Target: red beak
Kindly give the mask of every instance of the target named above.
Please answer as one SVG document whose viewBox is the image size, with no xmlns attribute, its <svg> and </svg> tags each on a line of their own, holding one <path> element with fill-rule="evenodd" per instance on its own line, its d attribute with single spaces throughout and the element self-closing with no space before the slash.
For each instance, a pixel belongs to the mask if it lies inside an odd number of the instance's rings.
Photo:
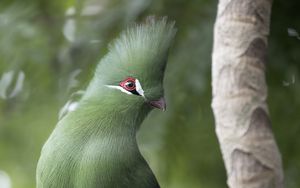
<svg viewBox="0 0 300 188">
<path fill-rule="evenodd" d="M 160 109 L 164 111 L 166 110 L 166 103 L 164 98 L 163 97 L 158 100 L 153 101 L 149 101 L 148 104 L 153 107 L 156 108 Z"/>
</svg>

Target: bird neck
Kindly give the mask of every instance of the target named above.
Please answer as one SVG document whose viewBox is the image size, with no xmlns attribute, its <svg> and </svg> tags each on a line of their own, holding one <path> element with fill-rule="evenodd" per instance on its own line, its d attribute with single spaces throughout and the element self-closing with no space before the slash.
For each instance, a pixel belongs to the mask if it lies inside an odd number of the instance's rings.
<svg viewBox="0 0 300 188">
<path fill-rule="evenodd" d="M 89 136 L 104 137 L 119 138 L 123 137 L 130 138 L 135 140 L 137 130 L 139 129 L 140 125 L 149 112 L 151 108 L 146 105 L 142 105 L 141 101 L 137 102 L 127 101 L 129 103 L 121 103 L 116 97 L 112 99 L 105 97 L 100 97 L 96 98 L 92 98 L 86 99 L 80 102 L 79 108 L 75 111 L 69 114 L 68 120 L 75 122 L 68 124 L 73 126 L 65 129 L 69 132 L 74 131 L 76 135 L 84 135 L 85 138 L 88 138 Z"/>
<path fill-rule="evenodd" d="M 97 99 L 80 101 L 78 108 L 74 111 L 68 113 L 59 123 L 45 145 L 43 151 L 45 158 L 51 157 L 51 173 L 55 168 L 59 174 L 58 180 L 64 172 L 66 175 L 66 182 L 72 182 L 72 185 L 63 187 L 94 187 L 82 183 L 99 181 L 97 185 L 102 185 L 105 187 L 123 187 L 119 183 L 124 181 L 124 173 L 127 179 L 134 181 L 140 177 L 146 178 L 148 180 L 155 183 L 155 179 L 145 160 L 142 156 L 139 150 L 136 139 L 136 132 L 139 126 L 149 111 L 147 107 L 140 105 L 119 105 L 115 106 L 112 104 L 118 104 L 115 98 L 111 99 L 98 97 Z M 48 177 L 51 186 L 53 177 Z M 147 187 L 145 186 L 131 186 L 134 187 Z M 114 178 L 114 182 L 109 181 Z M 64 159 L 63 163 L 61 159 Z"/>
</svg>

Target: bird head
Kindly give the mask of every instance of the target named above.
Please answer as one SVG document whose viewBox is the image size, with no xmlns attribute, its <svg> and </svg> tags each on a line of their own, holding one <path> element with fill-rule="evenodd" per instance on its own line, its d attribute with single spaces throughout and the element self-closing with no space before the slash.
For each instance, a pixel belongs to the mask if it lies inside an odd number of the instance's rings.
<svg viewBox="0 0 300 188">
<path fill-rule="evenodd" d="M 131 106 L 145 106 L 145 105 L 165 110 L 166 106 L 164 98 L 163 79 L 167 60 L 168 50 L 176 32 L 174 28 L 174 22 L 170 23 L 167 22 L 166 18 L 159 19 L 157 20 L 150 16 L 144 23 L 134 25 L 125 31 L 114 41 L 109 46 L 109 50 L 107 54 L 100 62 L 96 69 L 94 78 L 88 89 L 88 93 L 95 96 L 104 92 L 112 98 L 114 98 L 114 105 Z"/>
</svg>

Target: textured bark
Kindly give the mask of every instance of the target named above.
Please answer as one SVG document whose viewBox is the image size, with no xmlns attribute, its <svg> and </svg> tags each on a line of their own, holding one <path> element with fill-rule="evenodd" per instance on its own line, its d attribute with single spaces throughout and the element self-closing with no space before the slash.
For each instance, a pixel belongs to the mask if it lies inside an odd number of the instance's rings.
<svg viewBox="0 0 300 188">
<path fill-rule="evenodd" d="M 217 19 L 215 24 L 212 74 L 213 96 L 212 106 L 214 113 L 216 125 L 216 131 L 221 147 L 222 154 L 224 159 L 228 177 L 228 185 L 232 188 L 283 188 L 283 176 L 281 159 L 280 154 L 273 135 L 266 102 L 267 94 L 267 88 L 265 78 L 265 71 L 267 47 L 267 37 L 269 33 L 269 25 L 272 0 L 219 0 Z"/>
</svg>

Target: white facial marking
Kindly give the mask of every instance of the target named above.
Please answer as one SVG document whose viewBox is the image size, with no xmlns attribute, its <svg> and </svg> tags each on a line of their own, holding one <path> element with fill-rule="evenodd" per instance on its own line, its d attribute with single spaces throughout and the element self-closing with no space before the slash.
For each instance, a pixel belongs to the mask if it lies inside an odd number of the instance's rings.
<svg viewBox="0 0 300 188">
<path fill-rule="evenodd" d="M 70 103 L 68 107 L 68 110 L 71 111 L 75 111 L 77 108 L 79 104 L 78 102 L 72 102 L 74 103 Z"/>
<path fill-rule="evenodd" d="M 126 90 L 120 86 L 109 85 L 105 85 L 110 88 L 117 89 L 127 94 L 132 95 L 132 93 Z"/>
<path fill-rule="evenodd" d="M 145 98 L 144 94 L 144 90 L 143 90 L 141 85 L 138 79 L 135 79 L 135 83 L 136 89 L 135 89 L 138 94 Z M 121 86 L 109 85 L 104 85 L 110 88 L 115 89 L 122 91 L 122 92 L 127 94 L 131 95 L 134 94 L 128 91 L 122 87 Z"/>
<path fill-rule="evenodd" d="M 135 82 L 136 88 L 136 90 L 140 95 L 144 97 L 144 90 L 143 90 L 141 85 L 138 79 L 137 78 Z"/>
</svg>

